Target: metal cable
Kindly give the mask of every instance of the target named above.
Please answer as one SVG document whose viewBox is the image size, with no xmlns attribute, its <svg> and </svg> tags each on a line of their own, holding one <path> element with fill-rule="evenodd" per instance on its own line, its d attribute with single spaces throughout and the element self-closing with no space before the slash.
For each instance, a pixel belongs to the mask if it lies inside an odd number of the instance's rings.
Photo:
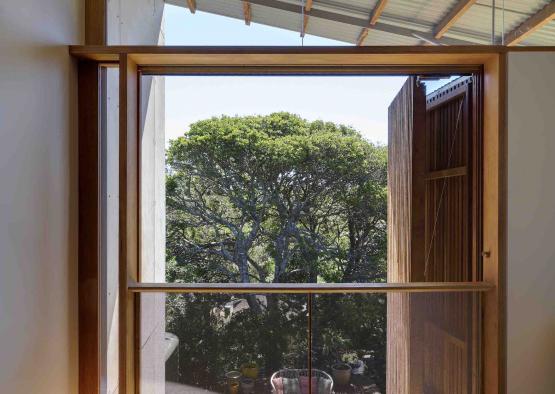
<svg viewBox="0 0 555 394">
<path fill-rule="evenodd" d="M 492 25 L 491 40 L 491 44 L 494 45 L 496 44 L 495 24 L 495 20 L 496 6 L 495 0 L 492 0 Z"/>
<path fill-rule="evenodd" d="M 305 33 L 304 29 L 304 25 L 305 1 L 307 0 L 301 0 L 301 29 L 300 27 L 301 35 L 301 46 L 304 46 L 304 37 Z"/>
</svg>

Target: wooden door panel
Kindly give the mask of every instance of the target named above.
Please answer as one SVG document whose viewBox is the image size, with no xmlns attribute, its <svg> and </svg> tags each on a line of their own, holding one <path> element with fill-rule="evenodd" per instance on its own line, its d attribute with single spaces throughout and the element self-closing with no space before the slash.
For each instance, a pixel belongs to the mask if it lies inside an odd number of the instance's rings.
<svg viewBox="0 0 555 394">
<path fill-rule="evenodd" d="M 448 282 L 469 281 L 475 279 L 477 260 L 473 248 L 480 242 L 474 238 L 480 233 L 474 230 L 475 221 L 474 165 L 477 161 L 472 146 L 476 138 L 472 110 L 472 77 L 460 78 L 424 98 L 423 88 L 413 76 L 408 80 L 389 107 L 388 176 L 388 282 L 444 281 Z M 474 298 L 466 294 L 393 294 L 388 296 L 387 393 L 412 394 L 476 393 L 479 380 L 476 373 L 479 363 L 477 355 L 477 326 Z"/>
<path fill-rule="evenodd" d="M 423 280 L 424 234 L 424 212 L 421 208 L 424 202 L 425 138 L 425 95 L 424 88 L 417 81 L 416 77 L 409 77 L 391 104 L 388 111 L 388 281 L 402 283 Z M 388 298 L 387 315 L 387 393 L 410 394 L 415 392 L 415 382 L 411 375 L 411 328 L 408 323 L 411 317 L 411 303 L 410 294 L 389 294 Z"/>
</svg>

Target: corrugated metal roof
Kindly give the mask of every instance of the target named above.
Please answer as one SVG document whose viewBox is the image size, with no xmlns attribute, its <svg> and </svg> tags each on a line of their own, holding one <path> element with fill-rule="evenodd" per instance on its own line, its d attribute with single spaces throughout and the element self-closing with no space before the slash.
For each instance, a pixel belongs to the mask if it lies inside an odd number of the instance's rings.
<svg viewBox="0 0 555 394">
<path fill-rule="evenodd" d="M 523 45 L 542 46 L 550 46 L 555 45 L 555 21 L 551 21 L 551 22 L 547 24 L 538 30 L 527 39 L 522 42 Z"/>
<path fill-rule="evenodd" d="M 363 45 L 416 45 L 433 40 L 433 30 L 457 3 L 459 0 L 389 0 L 377 24 L 368 33 Z M 349 43 L 355 45 L 361 32 L 367 24 L 371 13 L 379 0 L 314 0 L 306 33 Z M 492 0 L 479 0 L 463 14 L 439 41 L 448 44 L 492 44 Z M 252 22 L 300 32 L 302 24 L 301 10 L 304 0 L 251 0 Z M 495 0 L 495 38 L 497 43 L 501 42 L 502 36 L 518 26 L 549 3 L 549 0 Z M 198 10 L 243 20 L 243 0 L 196 0 Z M 555 21 L 552 21 L 526 38 L 521 45 L 555 45 Z M 187 0 L 165 0 L 171 4 L 187 7 Z"/>
</svg>

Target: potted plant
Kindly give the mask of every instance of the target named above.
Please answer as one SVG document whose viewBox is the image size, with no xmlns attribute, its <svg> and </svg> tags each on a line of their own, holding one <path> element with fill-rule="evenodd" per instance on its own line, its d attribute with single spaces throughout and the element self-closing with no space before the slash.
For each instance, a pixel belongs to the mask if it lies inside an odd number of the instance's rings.
<svg viewBox="0 0 555 394">
<path fill-rule="evenodd" d="M 249 362 L 241 365 L 241 372 L 244 377 L 252 379 L 256 379 L 258 377 L 259 369 L 256 363 L 257 362 Z"/>
<path fill-rule="evenodd" d="M 239 371 L 230 371 L 225 374 L 227 380 L 228 388 L 230 394 L 238 394 L 241 374 Z"/>
<path fill-rule="evenodd" d="M 352 374 L 356 375 L 360 375 L 364 374 L 365 366 L 364 362 L 360 359 L 359 358 L 356 352 L 351 352 L 349 353 L 345 353 L 342 357 L 342 361 L 350 365 L 352 372 Z"/>
<path fill-rule="evenodd" d="M 351 367 L 348 363 L 341 362 L 332 365 L 332 372 L 333 378 L 335 382 L 338 386 L 344 386 L 348 385 L 351 377 Z"/>
</svg>

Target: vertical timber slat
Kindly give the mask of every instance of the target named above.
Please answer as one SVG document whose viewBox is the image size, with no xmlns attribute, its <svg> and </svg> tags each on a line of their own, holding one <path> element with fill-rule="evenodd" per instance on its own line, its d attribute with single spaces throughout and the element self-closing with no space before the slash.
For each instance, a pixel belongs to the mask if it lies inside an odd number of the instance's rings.
<svg viewBox="0 0 555 394">
<path fill-rule="evenodd" d="M 102 284 L 101 269 L 101 151 L 101 93 L 101 72 L 98 62 L 80 60 L 78 67 L 78 140 L 79 161 L 78 198 L 79 202 L 78 257 L 78 308 L 79 330 L 78 346 L 79 352 L 79 376 L 78 389 L 80 394 L 96 394 L 102 391 L 101 383 L 104 379 L 102 345 L 102 318 L 101 295 Z M 85 45 L 106 45 L 107 25 L 106 0 L 85 0 Z"/>
<path fill-rule="evenodd" d="M 138 228 L 138 200 L 139 196 L 138 165 L 138 75 L 137 65 L 128 55 L 122 54 L 120 58 L 120 165 L 119 183 L 120 207 L 119 227 L 120 231 L 119 250 L 119 339 L 120 343 L 119 368 L 119 393 L 135 393 L 136 345 L 135 332 L 136 297 L 128 291 L 128 280 L 136 281 L 138 277 L 138 249 L 139 245 Z"/>
<path fill-rule="evenodd" d="M 483 280 L 495 285 L 495 289 L 484 295 L 483 314 L 489 324 L 484 324 L 483 339 L 483 385 L 485 393 L 506 393 L 506 250 L 507 206 L 507 167 L 506 114 L 506 54 L 498 54 L 484 64 L 484 108 L 483 131 L 484 135 L 483 156 L 484 175 L 483 182 L 483 250 L 488 252 L 483 261 Z"/>
<path fill-rule="evenodd" d="M 79 394 L 91 394 L 100 392 L 101 371 L 100 296 L 100 171 L 100 69 L 97 63 L 92 61 L 80 61 L 78 68 L 78 122 L 79 132 L 78 143 L 79 157 L 78 184 L 79 200 L 78 271 L 79 329 Z"/>
<path fill-rule="evenodd" d="M 88 45 L 107 45 L 107 0 L 85 0 L 85 43 Z"/>
</svg>

